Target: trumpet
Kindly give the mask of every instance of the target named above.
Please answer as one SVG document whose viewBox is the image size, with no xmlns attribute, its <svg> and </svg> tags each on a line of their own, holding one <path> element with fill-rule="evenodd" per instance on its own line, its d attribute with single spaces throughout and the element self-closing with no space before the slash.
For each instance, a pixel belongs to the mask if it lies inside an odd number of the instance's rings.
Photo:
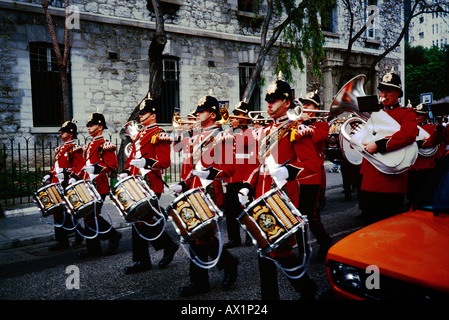
<svg viewBox="0 0 449 320">
<path fill-rule="evenodd" d="M 303 112 L 308 112 L 320 114 L 320 113 L 323 115 L 319 116 L 309 117 L 309 119 L 319 119 L 323 120 L 324 119 L 330 115 L 330 111 L 324 110 L 306 109 L 304 109 Z"/>
<path fill-rule="evenodd" d="M 175 113 L 173 116 L 172 120 L 172 124 L 173 130 L 175 130 L 180 129 L 182 125 L 189 124 L 193 124 L 195 125 L 199 123 L 199 119 L 196 117 L 192 117 L 190 116 L 184 117 L 179 114 L 180 113 Z"/>
</svg>

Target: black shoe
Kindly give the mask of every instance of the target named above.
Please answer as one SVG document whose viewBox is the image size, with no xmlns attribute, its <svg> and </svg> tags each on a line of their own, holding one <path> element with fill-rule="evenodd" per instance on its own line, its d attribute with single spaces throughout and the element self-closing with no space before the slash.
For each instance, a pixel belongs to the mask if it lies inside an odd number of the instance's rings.
<svg viewBox="0 0 449 320">
<path fill-rule="evenodd" d="M 57 251 L 70 248 L 70 245 L 67 243 L 63 243 L 59 242 L 55 244 L 51 246 L 50 246 L 49 250 L 52 251 Z"/>
<path fill-rule="evenodd" d="M 227 266 L 224 268 L 225 272 L 223 281 L 222 285 L 225 289 L 229 289 L 236 281 L 238 274 L 238 266 L 239 262 L 238 259 L 235 259 L 231 266 Z"/>
<path fill-rule="evenodd" d="M 176 252 L 178 251 L 179 245 L 174 245 L 164 250 L 164 255 L 160 262 L 158 264 L 159 268 L 164 268 L 169 265 L 172 261 Z"/>
<path fill-rule="evenodd" d="M 187 286 L 179 288 L 178 293 L 180 297 L 188 297 L 209 292 L 210 289 L 208 284 L 204 284 L 192 283 Z"/>
<path fill-rule="evenodd" d="M 106 251 L 107 254 L 113 253 L 118 247 L 120 240 L 122 236 L 122 233 L 118 232 L 116 232 L 114 238 L 111 239 L 110 238 L 108 247 Z"/>
<path fill-rule="evenodd" d="M 141 261 L 137 262 L 131 266 L 128 266 L 124 268 L 125 275 L 126 274 L 133 274 L 146 271 L 152 269 L 152 266 L 150 262 L 139 262 Z"/>
<path fill-rule="evenodd" d="M 230 240 L 228 243 L 224 244 L 224 248 L 227 249 L 238 247 L 242 246 L 240 241 Z"/>
</svg>

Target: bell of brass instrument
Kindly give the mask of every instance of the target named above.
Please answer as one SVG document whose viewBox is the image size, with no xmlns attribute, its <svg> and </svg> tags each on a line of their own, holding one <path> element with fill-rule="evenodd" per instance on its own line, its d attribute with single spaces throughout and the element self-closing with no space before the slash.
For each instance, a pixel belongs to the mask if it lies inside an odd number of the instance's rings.
<svg viewBox="0 0 449 320">
<path fill-rule="evenodd" d="M 296 121 L 300 120 L 302 115 L 303 111 L 304 108 L 302 104 L 299 100 L 295 99 L 293 101 L 295 105 L 296 106 L 287 110 L 287 116 L 290 120 L 295 121 Z"/>
<path fill-rule="evenodd" d="M 362 74 L 353 78 L 344 85 L 339 91 L 335 97 L 330 107 L 330 115 L 337 116 L 346 111 L 351 113 L 355 113 L 359 116 L 365 119 L 365 120 L 369 118 L 369 114 L 364 113 L 359 111 L 357 97 L 366 96 L 364 89 L 364 85 L 366 81 L 366 76 Z"/>
<path fill-rule="evenodd" d="M 127 158 L 130 154 L 132 149 L 132 145 L 140 131 L 143 129 L 143 126 L 133 119 L 132 121 L 128 121 L 122 128 L 120 131 L 119 135 L 121 139 L 126 140 L 130 140 L 130 141 L 125 147 L 124 152 Z"/>
<path fill-rule="evenodd" d="M 215 122 L 218 124 L 222 125 L 226 124 L 229 120 L 230 119 L 230 115 L 228 109 L 224 107 L 223 107 L 219 109 L 219 112 L 221 116 L 221 119 Z"/>
<path fill-rule="evenodd" d="M 119 135 L 121 139 L 125 140 L 128 138 L 134 141 L 136 137 L 143 128 L 143 126 L 136 121 L 132 120 L 123 125 L 122 129 L 120 131 Z"/>
</svg>

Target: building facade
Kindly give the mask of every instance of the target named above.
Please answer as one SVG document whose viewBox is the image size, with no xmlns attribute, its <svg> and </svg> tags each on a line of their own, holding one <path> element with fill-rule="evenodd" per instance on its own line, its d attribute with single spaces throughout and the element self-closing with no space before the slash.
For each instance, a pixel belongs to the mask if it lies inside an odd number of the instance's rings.
<svg viewBox="0 0 449 320">
<path fill-rule="evenodd" d="M 164 53 L 164 113 L 159 121 L 169 124 L 174 110 L 179 108 L 183 116 L 194 109 L 202 96 L 211 92 L 231 110 L 238 103 L 257 57 L 260 44 L 260 27 L 265 8 L 264 3 L 258 7 L 256 16 L 250 1 L 230 0 L 190 0 L 160 0 L 165 16 L 165 29 L 168 39 Z M 105 114 L 109 133 L 118 133 L 133 111 L 148 91 L 148 50 L 155 28 L 154 18 L 143 0 L 75 0 L 70 3 L 76 10 L 70 36 L 70 63 L 69 74 L 73 116 L 81 133 L 87 133 L 86 124 L 91 113 L 98 111 Z M 0 140 L 23 137 L 41 137 L 55 134 L 61 124 L 61 99 L 58 89 L 58 73 L 47 23 L 39 0 L 20 1 L 0 0 L 1 31 L 0 36 L 0 75 L 1 93 Z M 337 1 L 330 24 L 324 30 L 326 54 L 322 64 L 323 78 L 315 78 L 309 68 L 294 71 L 293 88 L 297 97 L 313 90 L 319 90 L 327 109 L 339 88 L 334 79 L 341 70 L 344 54 L 348 41 L 347 12 L 341 1 Z M 350 68 L 353 75 L 365 73 L 372 59 L 383 52 L 382 19 L 379 15 L 370 25 L 366 32 L 353 46 Z M 277 44 L 267 58 L 261 76 L 264 81 L 255 91 L 252 101 L 253 110 L 265 110 L 264 93 L 268 84 L 277 77 L 275 73 Z M 368 85 L 368 91 L 374 92 L 377 85 L 377 77 L 393 66 L 403 76 L 403 50 L 401 45 L 378 65 L 377 72 Z M 63 1 L 53 1 L 52 14 L 59 44 L 64 44 L 64 16 Z M 358 9 L 362 13 L 356 26 L 361 27 L 370 17 L 366 7 L 374 5 L 382 8 L 383 1 L 367 1 Z M 401 8 L 392 15 L 397 15 L 397 21 L 403 21 Z"/>
</svg>

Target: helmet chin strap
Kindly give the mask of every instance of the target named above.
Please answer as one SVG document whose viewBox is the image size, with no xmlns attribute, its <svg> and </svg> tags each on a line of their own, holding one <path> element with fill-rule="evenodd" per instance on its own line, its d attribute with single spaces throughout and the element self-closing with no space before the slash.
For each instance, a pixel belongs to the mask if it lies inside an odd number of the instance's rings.
<svg viewBox="0 0 449 320">
<path fill-rule="evenodd" d="M 285 105 L 287 100 L 285 98 L 280 105 L 274 110 L 273 110 L 272 114 L 276 113 L 279 109 Z"/>
</svg>

